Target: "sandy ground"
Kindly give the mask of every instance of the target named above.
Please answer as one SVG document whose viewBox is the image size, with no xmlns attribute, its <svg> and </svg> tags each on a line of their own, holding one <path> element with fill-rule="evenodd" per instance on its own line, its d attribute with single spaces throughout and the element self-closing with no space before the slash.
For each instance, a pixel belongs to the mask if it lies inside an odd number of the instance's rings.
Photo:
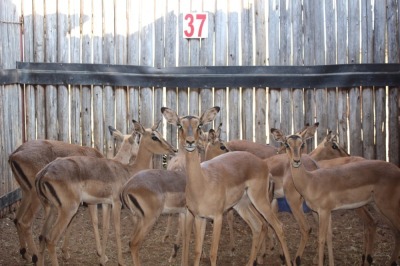
<svg viewBox="0 0 400 266">
<path fill-rule="evenodd" d="M 363 226 L 354 211 L 335 211 L 333 215 L 333 234 L 335 263 L 340 266 L 345 265 L 360 265 L 363 241 Z M 63 261 L 59 250 L 59 259 L 60 265 L 98 265 L 98 258 L 96 254 L 93 232 L 88 212 L 86 207 L 81 207 L 72 224 L 73 230 L 70 249 L 71 257 L 68 261 Z M 227 223 L 224 221 L 218 256 L 218 265 L 245 265 L 249 256 L 251 241 L 251 233 L 249 228 L 240 217 L 235 214 L 235 222 L 234 227 L 236 239 L 236 250 L 232 256 L 229 250 L 229 239 Z M 167 216 L 161 216 L 146 240 L 140 252 L 143 265 L 180 265 L 180 253 L 173 263 L 168 262 L 172 247 L 173 238 L 169 238 L 164 244 L 161 240 L 166 226 Z M 13 223 L 14 213 L 10 213 L 4 218 L 0 219 L 0 265 L 8 266 L 13 265 L 31 265 L 23 260 L 19 254 L 19 245 L 15 227 Z M 378 228 L 375 243 L 374 265 L 388 265 L 394 242 L 392 232 L 385 224 L 380 221 L 373 208 L 370 208 L 378 222 Z M 293 258 L 298 245 L 300 236 L 297 224 L 290 213 L 279 213 L 279 218 L 283 224 L 291 255 Z M 122 227 L 123 255 L 128 265 L 133 265 L 128 247 L 130 235 L 130 229 L 133 225 L 128 212 L 122 209 L 121 223 Z M 311 214 L 308 214 L 308 219 L 313 229 L 311 236 L 306 248 L 302 265 L 313 265 L 313 259 L 316 253 L 317 243 L 317 226 Z M 111 230 L 107 247 L 108 265 L 117 265 L 115 238 L 113 230 Z M 264 265 L 280 265 L 278 245 L 272 250 L 268 252 Z M 208 222 L 204 250 L 209 253 L 212 223 Z M 35 221 L 34 226 L 35 240 L 39 234 L 42 222 L 42 211 Z M 210 265 L 209 259 L 203 259 L 200 265 Z M 191 257 L 193 253 L 193 241 L 191 247 Z M 176 227 L 173 231 L 175 234 Z"/>
</svg>

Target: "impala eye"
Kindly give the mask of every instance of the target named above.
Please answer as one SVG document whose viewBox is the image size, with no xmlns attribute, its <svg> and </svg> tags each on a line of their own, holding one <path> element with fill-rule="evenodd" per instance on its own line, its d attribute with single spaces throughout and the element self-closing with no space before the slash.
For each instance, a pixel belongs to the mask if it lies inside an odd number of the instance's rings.
<svg viewBox="0 0 400 266">
<path fill-rule="evenodd" d="M 220 148 L 222 150 L 227 150 L 227 148 L 223 145 L 221 145 Z"/>
<path fill-rule="evenodd" d="M 286 143 L 284 143 L 285 148 L 289 148 L 289 145 Z"/>
<path fill-rule="evenodd" d="M 338 149 L 338 146 L 334 143 L 332 146 L 333 149 Z"/>
<path fill-rule="evenodd" d="M 152 137 L 152 140 L 157 141 L 158 139 L 154 134 Z"/>
</svg>

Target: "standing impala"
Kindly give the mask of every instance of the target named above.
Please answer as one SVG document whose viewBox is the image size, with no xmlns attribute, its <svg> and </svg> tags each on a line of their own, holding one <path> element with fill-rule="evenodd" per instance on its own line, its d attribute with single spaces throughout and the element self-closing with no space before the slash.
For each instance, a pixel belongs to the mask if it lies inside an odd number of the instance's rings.
<svg viewBox="0 0 400 266">
<path fill-rule="evenodd" d="M 163 107 L 161 111 L 168 122 L 178 127 L 178 137 L 184 144 L 186 160 L 187 182 L 185 194 L 187 207 L 185 224 L 183 249 L 187 249 L 189 245 L 190 233 L 194 217 L 196 232 L 194 265 L 199 265 L 204 235 L 206 217 L 213 220 L 213 231 L 210 255 L 211 265 L 215 266 L 217 261 L 217 254 L 221 231 L 223 213 L 229 209 L 234 207 L 241 215 L 243 206 L 249 208 L 249 204 L 244 204 L 244 200 L 249 199 L 255 207 L 274 229 L 281 243 L 287 265 L 291 264 L 290 257 L 283 231 L 282 225 L 273 212 L 267 195 L 269 176 L 267 164 L 261 159 L 250 153 L 240 151 L 227 153 L 211 160 L 200 163 L 199 154 L 196 152 L 202 126 L 213 121 L 220 108 L 214 107 L 207 110 L 199 117 L 191 115 L 180 117 L 171 109 Z M 249 265 L 253 265 L 260 241 L 253 237 L 253 242 Z M 183 250 L 184 254 L 188 257 L 188 250 Z M 187 262 L 188 258 L 183 259 Z"/>
<path fill-rule="evenodd" d="M 48 140 L 32 140 L 24 143 L 17 148 L 9 157 L 9 164 L 14 176 L 22 191 L 22 198 L 14 220 L 19 238 L 20 246 L 20 253 L 24 259 L 29 259 L 33 254 L 32 261 L 37 262 L 37 249 L 33 239 L 32 228 L 32 224 L 41 205 L 36 190 L 34 182 L 37 173 L 47 164 L 59 157 L 76 156 L 88 156 L 102 158 L 103 156 L 98 150 L 93 148 L 74 144 L 70 144 L 62 141 Z M 109 127 L 110 132 L 117 140 L 121 141 L 121 146 L 115 158 L 123 163 L 128 163 L 130 159 L 136 158 L 138 146 L 135 132 L 129 135 L 124 135 L 116 129 Z M 101 251 L 98 229 L 97 209 L 95 205 L 91 205 L 89 209 L 92 220 L 96 241 L 97 251 L 99 255 Z M 68 238 L 63 244 L 63 256 L 68 258 L 67 246 Z"/>
<path fill-rule="evenodd" d="M 148 169 L 153 154 L 159 154 L 174 153 L 176 150 L 162 138 L 161 134 L 156 129 L 160 123 L 156 123 L 151 129 L 144 129 L 140 123 L 134 121 L 135 131 L 141 135 L 137 158 L 133 163 L 126 165 L 112 159 L 100 158 L 94 158 L 79 156 L 60 158 L 49 164 L 39 172 L 36 178 L 36 189 L 46 212 L 46 220 L 40 236 L 40 248 L 39 265 L 44 265 L 44 252 L 47 245 L 52 265 L 58 265 L 57 256 L 55 250 L 56 245 L 65 229 L 78 209 L 81 202 L 89 204 L 103 204 L 104 213 L 108 217 L 104 218 L 102 249 L 100 262 L 103 266 L 106 261 L 105 250 L 108 235 L 109 221 L 109 215 L 108 206 L 111 205 L 117 243 L 119 265 L 125 265 L 122 255 L 120 233 L 120 213 L 121 205 L 119 193 L 123 185 L 132 175 L 141 170 Z"/>
<path fill-rule="evenodd" d="M 394 232 L 395 242 L 394 250 L 390 259 L 391 265 L 396 265 L 400 249 L 400 169 L 393 164 L 384 161 L 376 160 L 363 160 L 342 165 L 339 165 L 333 168 L 323 168 L 313 171 L 306 170 L 303 164 L 302 151 L 305 139 L 304 135 L 294 135 L 284 136 L 280 130 L 274 129 L 270 130 L 276 140 L 282 142 L 286 148 L 287 154 L 290 160 L 290 167 L 292 174 L 292 180 L 297 191 L 303 196 L 309 207 L 318 213 L 319 222 L 318 241 L 318 265 L 322 266 L 324 258 L 324 247 L 327 240 L 332 242 L 331 213 L 333 210 L 344 209 L 353 209 L 361 207 L 369 203 L 373 202 Z M 334 265 L 333 250 L 328 247 L 329 261 L 329 265 Z"/>
</svg>

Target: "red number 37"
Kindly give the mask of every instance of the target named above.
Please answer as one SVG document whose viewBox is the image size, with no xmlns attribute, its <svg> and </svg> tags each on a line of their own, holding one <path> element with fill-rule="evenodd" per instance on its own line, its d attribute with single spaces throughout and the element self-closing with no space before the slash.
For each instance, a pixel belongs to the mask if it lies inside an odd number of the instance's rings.
<svg viewBox="0 0 400 266">
<path fill-rule="evenodd" d="M 183 30 L 184 38 L 206 38 L 208 35 L 208 13 L 186 13 L 188 14 L 184 14 L 183 19 L 184 19 L 183 24 Z"/>
</svg>

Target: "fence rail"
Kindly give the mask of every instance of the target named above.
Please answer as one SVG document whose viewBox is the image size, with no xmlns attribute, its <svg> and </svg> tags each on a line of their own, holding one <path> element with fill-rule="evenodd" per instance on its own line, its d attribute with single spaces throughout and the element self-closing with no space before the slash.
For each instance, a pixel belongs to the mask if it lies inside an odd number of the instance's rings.
<svg viewBox="0 0 400 266">
<path fill-rule="evenodd" d="M 193 87 L 202 88 L 225 87 L 260 87 L 317 88 L 340 87 L 369 86 L 400 86 L 400 64 L 353 64 L 310 66 L 200 66 L 157 68 L 144 66 L 89 64 L 38 63 L 17 62 L 17 69 L 0 71 L 0 84 L 10 84 L 15 83 L 29 85 L 41 84 L 46 85 L 97 85 L 120 86 L 161 87 Z"/>
</svg>

